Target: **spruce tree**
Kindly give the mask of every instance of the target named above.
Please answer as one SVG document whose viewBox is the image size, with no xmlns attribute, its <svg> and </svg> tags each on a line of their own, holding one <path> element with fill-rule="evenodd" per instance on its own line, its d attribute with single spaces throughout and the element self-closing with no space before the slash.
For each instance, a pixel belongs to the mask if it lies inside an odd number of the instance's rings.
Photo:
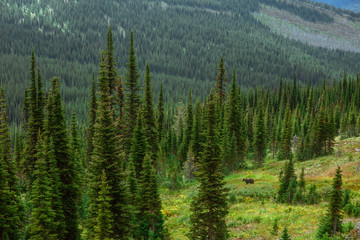
<svg viewBox="0 0 360 240">
<path fill-rule="evenodd" d="M 254 141 L 253 146 L 255 153 L 256 163 L 260 168 L 261 166 L 266 153 L 266 134 L 264 120 L 264 116 L 263 105 L 261 101 L 258 105 L 258 109 L 257 113 L 256 118 L 254 133 Z"/>
<path fill-rule="evenodd" d="M 107 37 L 106 54 L 106 69 L 109 85 L 109 93 L 111 97 L 115 92 L 115 85 L 117 77 L 117 72 L 115 68 L 116 64 L 114 53 L 113 38 L 111 26 L 109 26 L 108 29 Z M 112 104 L 112 108 L 114 103 L 114 98 L 113 97 L 111 98 Z"/>
<path fill-rule="evenodd" d="M 320 239 L 326 236 L 333 236 L 339 233 L 343 233 L 342 217 L 343 219 L 342 202 L 343 198 L 342 183 L 342 176 L 341 171 L 339 166 L 336 171 L 332 186 L 332 191 L 330 197 L 330 204 L 327 213 L 322 220 L 318 229 L 317 236 Z"/>
<path fill-rule="evenodd" d="M 189 146 L 191 139 L 193 124 L 193 110 L 192 97 L 191 88 L 189 91 L 189 96 L 187 105 L 186 118 L 186 125 L 185 130 L 184 137 L 180 145 L 178 153 L 178 157 L 182 165 L 186 159 L 189 148 Z"/>
<path fill-rule="evenodd" d="M 148 65 L 146 65 L 145 81 L 144 100 L 142 114 L 143 119 L 144 123 L 144 129 L 147 143 L 148 151 L 149 152 L 152 159 L 152 163 L 155 167 L 156 164 L 158 148 L 157 136 L 156 127 L 155 117 L 153 104 L 153 100 L 151 82 L 150 70 Z"/>
<path fill-rule="evenodd" d="M 226 75 L 226 71 L 224 67 L 224 64 L 223 57 L 221 57 L 220 62 L 218 66 L 218 73 L 216 79 L 216 83 L 215 87 L 216 91 L 216 97 L 220 104 L 220 106 L 223 106 L 223 104 L 225 101 L 225 95 L 226 91 L 225 89 L 226 83 L 228 80 L 227 76 Z"/>
<path fill-rule="evenodd" d="M 158 103 L 157 107 L 156 118 L 156 122 L 158 138 L 158 139 L 159 144 L 162 140 L 165 134 L 164 132 L 165 124 L 165 119 L 164 106 L 163 87 L 162 83 L 161 82 L 160 89 Z"/>
<path fill-rule="evenodd" d="M 97 209 L 96 224 L 94 228 L 95 236 L 94 234 L 94 239 L 97 240 L 112 240 L 115 238 L 112 238 L 113 234 L 112 226 L 114 221 L 110 207 L 111 198 L 110 191 L 111 190 L 107 182 L 106 174 L 104 169 L 103 169 L 101 177 L 101 182 L 99 188 L 100 188 L 96 202 L 97 202 Z"/>
<path fill-rule="evenodd" d="M 125 149 L 126 153 L 129 153 L 131 148 L 131 142 L 133 135 L 133 131 L 134 131 L 137 120 L 140 103 L 140 87 L 138 81 L 139 78 L 138 69 L 136 62 L 136 57 L 135 53 L 133 37 L 132 31 L 130 35 L 130 40 L 129 59 L 127 65 L 127 72 L 125 86 L 125 102 L 126 124 Z"/>
<path fill-rule="evenodd" d="M 143 170 L 141 174 L 140 186 L 140 190 L 139 215 L 139 224 L 138 228 L 136 232 L 136 237 L 139 239 L 164 239 L 164 229 L 163 225 L 164 221 L 162 217 L 161 208 L 161 202 L 156 179 L 155 170 L 152 165 L 152 161 L 150 155 L 146 154 L 143 164 Z M 151 236 L 154 238 L 149 238 Z"/>
<path fill-rule="evenodd" d="M 282 236 L 281 235 L 280 240 L 291 240 L 291 238 L 289 234 L 288 233 L 287 227 L 285 225 Z"/>
<path fill-rule="evenodd" d="M 42 89 L 37 89 L 42 87 L 41 77 L 39 75 L 37 84 L 36 77 L 36 69 L 35 54 L 33 49 L 32 51 L 31 60 L 30 77 L 29 100 L 25 103 L 28 104 L 29 114 L 29 118 L 27 126 L 26 142 L 24 152 L 24 157 L 22 165 L 22 170 L 24 171 L 27 181 L 28 186 L 31 186 L 32 180 L 32 175 L 34 170 L 36 159 L 36 146 L 38 139 L 38 134 L 43 128 L 43 110 L 44 105 L 42 93 L 43 93 Z"/>
<path fill-rule="evenodd" d="M 207 128 L 206 141 L 204 145 L 204 149 L 201 160 L 198 164 L 198 179 L 200 183 L 197 196 L 192 200 L 191 207 L 192 214 L 190 218 L 191 227 L 190 228 L 190 239 L 200 239 L 217 240 L 228 239 L 228 232 L 225 218 L 229 210 L 226 198 L 227 196 L 227 191 L 224 186 L 224 177 L 222 171 L 222 163 L 220 159 L 220 148 L 216 140 L 216 134 L 213 127 L 216 123 L 215 112 L 215 106 L 213 94 L 211 94 L 208 104 L 207 113 Z"/>
<path fill-rule="evenodd" d="M 136 175 L 139 180 L 142 172 L 143 161 L 147 151 L 147 147 L 145 131 L 144 132 L 141 115 L 138 116 L 137 124 L 135 128 L 133 137 L 131 150 L 130 153 L 130 161 L 132 161 L 135 168 Z"/>
<path fill-rule="evenodd" d="M 87 161 L 86 165 L 91 161 L 91 157 L 93 153 L 94 147 L 93 141 L 94 135 L 94 130 L 96 118 L 97 101 L 96 98 L 96 86 L 94 78 L 94 74 L 93 73 L 92 79 L 91 92 L 90 96 L 89 113 L 89 124 L 87 130 L 87 144 L 86 151 Z"/>
<path fill-rule="evenodd" d="M 52 152 L 46 152 L 44 139 L 39 139 L 37 146 L 37 160 L 35 165 L 34 176 L 34 180 L 31 186 L 31 201 L 32 209 L 30 218 L 29 229 L 29 240 L 37 240 L 41 239 L 45 240 L 52 240 L 61 239 L 57 232 L 57 224 L 59 219 L 56 219 L 56 214 L 54 208 L 53 210 L 52 197 L 53 189 L 51 183 L 51 177 L 49 173 L 47 164 L 49 159 L 54 157 Z"/>
<path fill-rule="evenodd" d="M 280 150 L 278 156 L 279 159 L 282 160 L 287 159 L 291 159 L 292 157 L 292 152 L 291 148 L 292 144 L 291 145 L 292 135 L 291 137 L 292 131 L 291 112 L 289 107 L 288 105 L 285 112 L 285 116 L 283 122 L 283 128 L 281 133 L 281 137 Z"/>
<path fill-rule="evenodd" d="M 121 167 L 122 161 L 121 157 L 122 153 L 119 148 L 119 139 L 116 133 L 116 128 L 114 123 L 113 110 L 111 106 L 111 97 L 109 94 L 109 88 L 104 57 L 102 55 L 102 60 L 100 64 L 99 81 L 98 85 L 99 87 L 98 92 L 99 98 L 97 104 L 97 111 L 93 142 L 94 148 L 90 166 L 90 184 L 89 188 L 90 206 L 87 224 L 87 234 L 89 239 L 94 238 L 96 222 L 96 214 L 98 211 L 97 197 L 100 190 L 102 170 L 105 169 L 106 176 L 111 198 L 110 203 L 110 209 L 113 220 L 112 228 L 113 234 L 109 237 L 116 239 L 129 239 L 130 229 L 130 221 L 131 217 L 129 212 L 127 188 L 124 182 L 124 175 Z"/>
<path fill-rule="evenodd" d="M 290 159 L 289 161 L 285 166 L 283 175 L 280 180 L 280 187 L 278 191 L 278 201 L 283 202 L 290 202 L 292 201 L 291 197 L 289 200 L 289 195 L 292 193 L 289 191 L 293 190 L 292 186 L 290 185 L 295 184 L 292 182 L 296 181 L 296 177 L 294 168 L 292 160 Z"/>
<path fill-rule="evenodd" d="M 16 169 L 15 169 L 11 155 L 11 144 L 9 130 L 7 113 L 5 97 L 4 90 L 1 86 L 0 95 L 0 167 L 0 236 L 1 239 L 20 239 L 20 226 L 21 208 L 19 198 L 19 193 L 17 187 L 17 181 L 15 173 Z"/>
<path fill-rule="evenodd" d="M 63 212 L 65 219 L 67 233 L 64 239 L 70 240 L 71 239 L 79 239 L 78 220 L 78 202 L 80 197 L 79 178 L 77 167 L 75 160 L 71 153 L 71 149 L 66 124 L 61 94 L 59 88 L 59 79 L 53 77 L 52 82 L 51 96 L 52 95 L 51 117 L 49 120 L 49 134 L 53 141 L 55 147 L 54 150 L 54 156 L 57 167 L 59 171 L 59 175 L 61 184 L 59 188 L 63 208 Z"/>
</svg>

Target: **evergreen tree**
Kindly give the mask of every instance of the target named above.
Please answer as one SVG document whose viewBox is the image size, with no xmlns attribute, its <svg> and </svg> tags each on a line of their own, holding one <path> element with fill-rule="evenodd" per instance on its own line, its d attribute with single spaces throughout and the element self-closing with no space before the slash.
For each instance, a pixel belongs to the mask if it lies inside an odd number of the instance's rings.
<svg viewBox="0 0 360 240">
<path fill-rule="evenodd" d="M 283 202 L 291 202 L 292 200 L 292 198 L 289 199 L 289 196 L 291 196 L 291 190 L 293 190 L 293 187 L 294 183 L 292 182 L 296 181 L 296 177 L 294 168 L 292 160 L 290 159 L 288 163 L 286 163 L 283 176 L 281 177 L 280 182 L 280 187 L 278 191 L 278 201 Z"/>
<path fill-rule="evenodd" d="M 139 225 L 136 234 L 138 239 L 164 239 L 164 229 L 163 225 L 164 221 L 162 217 L 161 208 L 161 202 L 156 180 L 155 171 L 152 165 L 151 161 L 151 157 L 147 154 L 145 157 L 143 164 L 143 170 L 141 174 L 140 186 L 140 190 L 139 217 Z M 152 238 L 149 237 L 152 236 Z"/>
<path fill-rule="evenodd" d="M 342 176 L 341 171 L 339 166 L 336 171 L 335 178 L 334 176 L 332 187 L 332 191 L 330 197 L 330 204 L 327 213 L 320 223 L 320 225 L 318 229 L 317 236 L 320 239 L 326 236 L 333 236 L 337 233 L 343 233 L 342 218 L 343 218 L 342 213 L 342 200 L 343 196 L 342 187 Z"/>
<path fill-rule="evenodd" d="M 180 145 L 178 154 L 178 158 L 179 158 L 181 163 L 183 163 L 185 160 L 186 159 L 189 148 L 189 146 L 191 139 L 193 124 L 193 112 L 192 97 L 191 88 L 189 91 L 188 105 L 187 103 L 186 125 L 185 130 L 184 137 Z"/>
<path fill-rule="evenodd" d="M 216 86 L 215 86 L 217 97 L 218 102 L 219 100 L 220 106 L 223 106 L 223 104 L 225 101 L 225 94 L 226 90 L 225 89 L 226 83 L 228 80 L 226 76 L 226 71 L 224 67 L 224 64 L 223 57 L 221 57 L 220 62 L 218 66 L 218 73 L 216 79 Z"/>
<path fill-rule="evenodd" d="M 57 232 L 57 227 L 58 219 L 56 219 L 56 214 L 53 208 L 52 199 L 52 195 L 53 191 L 51 183 L 51 177 L 49 173 L 47 164 L 49 159 L 54 157 L 52 152 L 46 152 L 45 148 L 45 143 L 43 139 L 39 139 L 37 146 L 37 161 L 35 167 L 33 184 L 31 186 L 31 198 L 32 210 L 30 218 L 29 231 L 29 240 L 37 240 L 41 239 L 46 240 L 53 240 L 60 239 Z"/>
<path fill-rule="evenodd" d="M 4 90 L 1 86 L 0 95 L 0 167 L 0 236 L 1 239 L 20 239 L 20 225 L 21 209 L 19 199 L 19 193 L 17 187 L 17 181 L 15 173 L 16 170 L 14 166 L 13 161 L 11 157 L 11 143 L 10 139 L 8 121 L 5 96 L 4 94 Z"/>
<path fill-rule="evenodd" d="M 139 114 L 136 127 L 135 127 L 130 154 L 130 160 L 133 164 L 135 168 L 135 172 L 138 180 L 139 178 L 140 180 L 141 172 L 143 171 L 142 167 L 143 165 L 143 161 L 147 151 L 147 146 L 145 132 L 143 128 L 142 119 L 140 114 Z"/>
<path fill-rule="evenodd" d="M 94 239 L 97 240 L 112 240 L 115 238 L 112 238 L 113 234 L 112 226 L 114 221 L 110 207 L 111 198 L 110 191 L 111 190 L 108 184 L 107 185 L 107 180 L 105 170 L 102 171 L 101 179 L 100 190 L 98 194 L 97 203 L 97 211 L 96 224 L 94 228 L 95 236 L 94 234 Z"/>
<path fill-rule="evenodd" d="M 77 165 L 73 156 L 72 157 L 66 125 L 62 100 L 59 88 L 59 79 L 53 77 L 52 84 L 53 84 L 51 92 L 52 98 L 51 114 L 52 116 L 49 120 L 49 136 L 52 138 L 54 146 L 54 156 L 57 167 L 59 171 L 59 176 L 61 184 L 59 188 L 66 226 L 66 236 L 63 238 L 67 240 L 75 239 L 73 240 L 79 239 L 78 220 L 78 202 L 80 197 L 79 180 Z"/>
<path fill-rule="evenodd" d="M 87 147 L 86 149 L 87 163 L 91 161 L 91 157 L 93 153 L 94 147 L 93 141 L 94 135 L 94 130 L 96 118 L 97 101 L 96 98 L 96 86 L 94 78 L 94 74 L 93 73 L 92 79 L 91 92 L 90 96 L 89 113 L 89 124 L 87 130 Z"/>
<path fill-rule="evenodd" d="M 258 105 L 258 109 L 257 113 L 256 118 L 254 133 L 254 140 L 253 147 L 255 151 L 256 164 L 257 164 L 259 168 L 261 166 L 266 153 L 266 134 L 264 120 L 264 118 L 263 105 L 261 101 Z"/>
<path fill-rule="evenodd" d="M 215 114 L 215 105 L 213 95 L 211 94 L 208 104 L 207 115 L 207 128 L 206 141 L 201 159 L 198 165 L 198 179 L 200 183 L 198 195 L 192 200 L 191 207 L 192 214 L 190 218 L 191 227 L 190 230 L 190 239 L 200 239 L 217 240 L 228 239 L 228 233 L 225 218 L 228 212 L 227 198 L 227 192 L 224 186 L 224 178 L 221 167 L 222 167 L 222 163 L 220 160 L 220 148 L 216 141 L 216 134 L 213 127 L 216 123 Z"/>
<path fill-rule="evenodd" d="M 165 119 L 164 106 L 163 87 L 162 83 L 160 86 L 159 98 L 158 101 L 156 116 L 156 122 L 158 138 L 158 139 L 159 144 L 162 140 L 164 136 Z"/>
<path fill-rule="evenodd" d="M 139 78 L 138 69 L 136 62 L 136 57 L 135 53 L 133 37 L 133 33 L 131 31 L 130 38 L 130 42 L 129 59 L 127 65 L 127 73 L 125 85 L 125 102 L 126 124 L 125 149 L 126 153 L 129 153 L 131 148 L 131 142 L 133 134 L 137 120 L 138 115 L 138 111 L 140 104 L 140 87 L 138 81 Z"/>
<path fill-rule="evenodd" d="M 300 193 L 303 195 L 305 195 L 305 188 L 306 182 L 305 184 L 305 179 L 304 166 L 301 170 L 299 184 Z"/>
<path fill-rule="evenodd" d="M 110 193 L 110 209 L 113 220 L 112 228 L 113 234 L 109 237 L 116 239 L 129 239 L 130 229 L 130 215 L 128 203 L 128 195 L 124 179 L 121 158 L 122 153 L 119 148 L 119 139 L 116 135 L 116 127 L 115 129 L 113 110 L 111 106 L 111 97 L 109 94 L 109 87 L 104 56 L 100 64 L 99 83 L 99 98 L 97 104 L 97 111 L 93 142 L 94 148 L 90 166 L 90 183 L 89 198 L 90 196 L 89 212 L 87 224 L 87 238 L 94 238 L 96 222 L 96 218 L 98 211 L 97 197 L 100 191 L 101 179 L 103 168 L 105 171 Z"/>
<path fill-rule="evenodd" d="M 148 151 L 150 154 L 151 152 L 152 163 L 155 167 L 156 164 L 155 162 L 157 159 L 158 146 L 157 137 L 156 126 L 154 110 L 153 104 L 153 100 L 151 82 L 150 70 L 148 65 L 146 65 L 145 82 L 144 102 L 143 107 L 143 113 L 142 113 L 144 124 L 144 129 L 147 143 Z"/>
<path fill-rule="evenodd" d="M 117 77 L 117 73 L 115 68 L 116 64 L 114 53 L 113 39 L 111 26 L 109 26 L 108 29 L 107 37 L 106 54 L 106 69 L 109 85 L 109 93 L 111 97 L 114 92 L 115 92 L 115 85 Z M 111 98 L 112 104 L 112 108 L 114 103 L 114 98 Z"/>
<path fill-rule="evenodd" d="M 27 126 L 27 135 L 25 147 L 24 152 L 24 157 L 22 165 L 22 170 L 24 171 L 27 181 L 29 187 L 32 183 L 32 174 L 34 170 L 36 159 L 36 146 L 38 139 L 38 134 L 43 128 L 43 106 L 44 106 L 42 93 L 42 89 L 38 89 L 38 87 L 42 87 L 41 77 L 39 75 L 37 84 L 36 77 L 36 71 L 35 54 L 33 49 L 32 51 L 31 60 L 30 77 L 29 100 L 25 103 L 28 104 L 29 114 L 29 118 Z"/>
<path fill-rule="evenodd" d="M 288 233 L 287 227 L 285 225 L 285 229 L 284 227 L 283 233 L 280 239 L 281 240 L 291 240 L 291 238 L 289 234 Z"/>
<path fill-rule="evenodd" d="M 292 131 L 291 114 L 289 106 L 287 106 L 285 113 L 285 117 L 283 123 L 283 127 L 281 135 L 280 151 L 279 152 L 278 157 L 280 160 L 287 159 L 291 159 L 292 157 L 292 152 L 291 148 L 292 144 L 291 145 L 292 136 L 291 138 Z"/>
</svg>

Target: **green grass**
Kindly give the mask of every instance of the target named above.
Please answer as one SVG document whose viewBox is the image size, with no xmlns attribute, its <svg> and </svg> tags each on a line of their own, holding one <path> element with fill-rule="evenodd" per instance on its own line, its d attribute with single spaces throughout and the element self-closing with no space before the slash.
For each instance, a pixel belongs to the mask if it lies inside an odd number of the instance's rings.
<svg viewBox="0 0 360 240">
<path fill-rule="evenodd" d="M 326 197 L 329 193 L 331 189 L 332 178 L 338 165 L 342 168 L 344 187 L 352 190 L 355 198 L 360 200 L 360 177 L 357 171 L 357 167 L 359 164 L 359 153 L 355 153 L 354 149 L 360 147 L 359 139 L 346 140 L 341 142 L 341 149 L 342 153 L 340 157 L 336 154 L 303 162 L 295 162 L 295 168 L 298 176 L 302 167 L 305 167 L 305 177 L 308 189 L 311 183 L 315 183 L 320 194 L 324 199 L 320 204 L 312 205 L 298 205 L 280 204 L 276 203 L 275 198 L 279 184 L 278 175 L 285 162 L 271 159 L 267 159 L 263 167 L 258 169 L 240 171 L 233 173 L 225 178 L 229 192 L 230 212 L 227 217 L 227 223 L 229 228 L 231 239 L 278 239 L 283 228 L 287 226 L 292 238 L 302 240 L 314 239 L 317 227 L 320 219 L 326 211 L 327 207 Z M 197 183 L 190 183 L 180 191 L 174 192 L 164 188 L 161 188 L 163 208 L 163 213 L 165 217 L 165 226 L 169 231 L 171 238 L 177 240 L 188 239 L 186 236 L 189 230 L 190 204 L 192 199 L 196 194 Z M 272 226 L 276 218 L 278 220 L 279 232 L 278 236 L 271 235 Z M 252 178 L 256 181 L 254 185 L 247 185 L 241 180 L 244 178 Z M 344 222 L 352 221 L 354 224 L 356 221 L 348 216 L 344 216 Z M 353 141 L 345 145 L 343 143 Z M 349 155 L 353 156 L 352 161 Z"/>
</svg>

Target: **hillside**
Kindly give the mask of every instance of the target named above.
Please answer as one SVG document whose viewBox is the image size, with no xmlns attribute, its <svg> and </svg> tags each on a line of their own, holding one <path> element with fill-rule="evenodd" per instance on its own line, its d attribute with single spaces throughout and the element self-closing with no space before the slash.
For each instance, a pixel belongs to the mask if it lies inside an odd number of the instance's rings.
<svg viewBox="0 0 360 240">
<path fill-rule="evenodd" d="M 360 201 L 360 178 L 359 174 L 360 158 L 360 138 L 355 139 L 348 139 L 338 142 L 339 146 L 338 151 L 335 155 L 324 157 L 304 162 L 296 162 L 295 167 L 296 173 L 299 178 L 301 168 L 304 167 L 305 171 L 306 188 L 308 193 L 311 184 L 316 184 L 319 193 L 322 197 L 322 201 L 318 204 L 310 205 L 298 205 L 280 204 L 275 201 L 276 193 L 279 187 L 279 174 L 284 166 L 285 161 L 275 161 L 268 159 L 263 167 L 259 169 L 250 169 L 231 174 L 226 178 L 227 186 L 230 190 L 231 208 L 226 222 L 230 229 L 231 235 L 230 239 L 237 240 L 243 240 L 264 239 L 262 240 L 278 239 L 271 232 L 275 219 L 278 219 L 279 233 L 284 228 L 282 227 L 287 226 L 292 239 L 301 240 L 314 239 L 319 222 L 322 216 L 326 213 L 327 203 L 331 183 L 337 166 L 340 166 L 343 172 L 344 189 L 350 189 L 352 192 L 352 202 Z M 193 183 L 180 192 L 174 192 L 167 189 L 162 189 L 163 212 L 166 216 L 166 226 L 169 230 L 173 239 L 182 240 L 188 239 L 186 236 L 189 226 L 190 202 L 195 193 L 196 184 Z M 344 221 L 347 225 L 351 221 L 354 226 L 358 219 L 351 216 L 345 215 Z M 252 178 L 256 181 L 254 185 L 247 185 L 241 180 L 244 178 Z"/>
<path fill-rule="evenodd" d="M 317 0 L 315 1 L 319 2 L 335 6 L 335 7 L 342 8 L 357 12 L 360 12 L 360 3 L 356 0 L 340 0 L 342 1 L 334 0 Z"/>
<path fill-rule="evenodd" d="M 22 99 L 29 73 L 29 54 L 34 46 L 43 79 L 48 79 L 55 75 L 61 77 L 65 100 L 68 104 L 67 111 L 75 104 L 79 118 L 84 121 L 87 117 L 87 106 L 84 101 L 88 98 L 91 75 L 97 72 L 101 49 L 105 47 L 105 34 L 110 23 L 113 29 L 117 66 L 121 75 L 125 78 L 125 69 L 128 56 L 129 36 L 130 30 L 134 32 L 137 61 L 141 71 L 144 71 L 145 63 L 149 64 L 154 80 L 154 92 L 158 92 L 160 82 L 163 82 L 166 97 L 177 102 L 190 86 L 195 96 L 204 96 L 213 85 L 220 56 L 224 57 L 227 70 L 235 69 L 240 77 L 238 81 L 243 88 L 259 86 L 272 87 L 279 81 L 281 76 L 286 80 L 293 79 L 294 75 L 303 83 L 316 83 L 323 80 L 337 79 L 345 71 L 352 74 L 358 73 L 359 53 L 327 50 L 310 46 L 297 41 L 290 40 L 276 33 L 276 25 L 272 26 L 269 22 L 261 23 L 253 16 L 264 11 L 263 17 L 270 11 L 277 13 L 289 12 L 286 17 L 295 18 L 302 17 L 306 23 L 333 21 L 332 17 L 322 13 L 318 8 L 299 1 L 300 5 L 288 4 L 274 0 L 260 0 L 252 1 L 240 0 L 212 1 L 198 0 L 194 1 L 184 0 L 146 1 L 142 0 L 116 1 L 111 0 L 67 1 L 55 1 L 51 0 L 35 1 L 7 0 L 0 2 L 0 78 L 5 86 L 11 111 L 10 120 L 19 122 Z M 358 51 L 357 42 L 340 36 L 342 32 L 335 33 L 329 32 L 326 36 L 333 35 L 330 39 L 326 38 L 326 42 L 336 41 L 335 45 L 339 46 L 339 38 L 347 46 L 344 50 Z M 285 18 L 281 18 L 273 20 L 287 25 Z M 298 39 L 298 36 L 289 37 Z"/>
</svg>

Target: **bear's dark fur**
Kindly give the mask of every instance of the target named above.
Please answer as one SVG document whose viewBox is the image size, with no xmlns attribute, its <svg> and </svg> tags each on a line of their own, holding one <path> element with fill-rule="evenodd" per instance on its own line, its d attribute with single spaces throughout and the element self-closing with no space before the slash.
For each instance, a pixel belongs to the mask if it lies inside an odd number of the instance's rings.
<svg viewBox="0 0 360 240">
<path fill-rule="evenodd" d="M 242 181 L 247 183 L 245 184 L 254 184 L 254 179 L 250 179 L 252 178 L 248 179 L 244 178 Z"/>
</svg>

